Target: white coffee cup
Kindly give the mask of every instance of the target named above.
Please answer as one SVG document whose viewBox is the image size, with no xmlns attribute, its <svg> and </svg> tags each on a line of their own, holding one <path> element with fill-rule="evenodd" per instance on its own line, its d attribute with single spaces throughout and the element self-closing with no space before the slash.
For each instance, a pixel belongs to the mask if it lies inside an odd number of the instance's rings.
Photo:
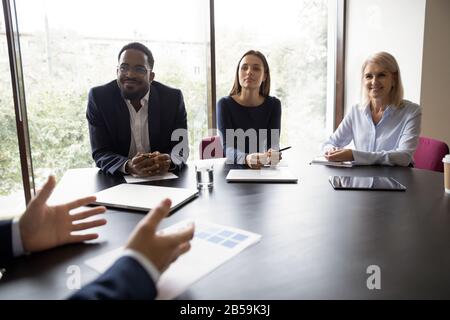
<svg viewBox="0 0 450 320">
<path fill-rule="evenodd" d="M 443 161 L 444 165 L 444 182 L 445 192 L 450 194 L 450 154 L 449 154 L 445 156 L 442 161 Z"/>
</svg>

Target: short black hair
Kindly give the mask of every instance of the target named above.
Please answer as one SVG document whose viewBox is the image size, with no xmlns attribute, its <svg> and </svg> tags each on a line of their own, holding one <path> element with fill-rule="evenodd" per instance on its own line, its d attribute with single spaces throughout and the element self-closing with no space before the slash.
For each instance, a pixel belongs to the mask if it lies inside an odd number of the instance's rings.
<svg viewBox="0 0 450 320">
<path fill-rule="evenodd" d="M 144 45 L 138 42 L 133 42 L 124 46 L 120 51 L 118 55 L 118 61 L 120 61 L 120 57 L 123 52 L 129 49 L 134 49 L 143 52 L 147 57 L 150 68 L 151 69 L 153 69 L 154 65 L 154 59 L 152 54 L 150 50 Z"/>
</svg>

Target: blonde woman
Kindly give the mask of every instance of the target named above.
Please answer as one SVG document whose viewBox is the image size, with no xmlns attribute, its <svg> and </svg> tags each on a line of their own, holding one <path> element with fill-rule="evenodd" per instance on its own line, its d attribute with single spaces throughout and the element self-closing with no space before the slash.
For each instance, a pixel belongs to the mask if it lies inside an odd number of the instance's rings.
<svg viewBox="0 0 450 320">
<path fill-rule="evenodd" d="M 362 102 L 352 107 L 351 111 L 346 115 L 337 129 L 323 145 L 325 156 L 329 161 L 353 161 L 358 165 L 372 165 L 376 164 L 396 166 L 408 166 L 413 163 L 413 155 L 417 146 L 421 125 L 421 108 L 416 104 L 403 99 L 403 88 L 398 63 L 390 53 L 380 52 L 369 57 L 362 66 L 361 75 L 361 82 Z M 354 145 L 354 150 L 347 147 L 352 141 Z"/>
</svg>

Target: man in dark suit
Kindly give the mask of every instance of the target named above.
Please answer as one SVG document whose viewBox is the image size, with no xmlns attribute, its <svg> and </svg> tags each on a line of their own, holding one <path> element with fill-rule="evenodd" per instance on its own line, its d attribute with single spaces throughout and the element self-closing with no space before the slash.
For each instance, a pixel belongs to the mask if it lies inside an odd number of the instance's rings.
<svg viewBox="0 0 450 320">
<path fill-rule="evenodd" d="M 117 79 L 102 86 L 96 87 L 90 90 L 86 115 L 88 121 L 92 155 L 98 167 L 110 174 L 120 173 L 141 176 L 148 176 L 182 168 L 189 155 L 187 124 L 187 117 L 183 97 L 180 90 L 171 88 L 153 80 L 155 75 L 153 71 L 154 61 L 151 51 L 145 46 L 139 43 L 130 43 L 121 49 L 118 56 Z"/>
<path fill-rule="evenodd" d="M 145 216 L 135 228 L 126 245 L 126 249 L 123 254 L 105 273 L 70 297 L 72 299 L 154 299 L 157 293 L 155 284 L 160 276 L 178 256 L 190 250 L 189 240 L 193 238 L 194 228 L 193 224 L 176 233 L 166 235 L 156 234 L 156 230 L 159 223 L 168 214 L 171 204 L 170 200 L 166 199 L 160 205 Z M 46 202 L 55 187 L 55 178 L 50 176 L 43 188 L 29 204 L 21 217 L 12 221 L 0 221 L 0 269 L 16 256 L 26 253 L 32 253 L 56 247 L 61 245 L 95 239 L 99 236 L 95 234 L 72 235 L 71 231 L 81 231 L 106 224 L 106 219 L 98 219 L 93 221 L 78 223 L 72 223 L 105 212 L 105 207 L 96 207 L 70 215 L 70 210 L 83 206 L 95 201 L 95 197 L 88 197 L 58 206 L 48 206 Z"/>
</svg>

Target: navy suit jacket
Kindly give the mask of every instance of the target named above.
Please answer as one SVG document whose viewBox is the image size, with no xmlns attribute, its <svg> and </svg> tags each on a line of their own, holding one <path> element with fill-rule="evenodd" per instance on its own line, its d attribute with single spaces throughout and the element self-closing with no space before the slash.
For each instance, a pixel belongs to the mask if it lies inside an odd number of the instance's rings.
<svg viewBox="0 0 450 320">
<path fill-rule="evenodd" d="M 8 261 L 12 259 L 13 255 L 12 248 L 12 222 L 11 220 L 7 220 L 5 221 L 0 221 L 0 268 L 5 266 L 5 265 Z"/>
<path fill-rule="evenodd" d="M 105 273 L 89 284 L 82 288 L 69 298 L 77 300 L 82 299 L 154 299 L 157 292 L 155 284 L 146 270 L 134 259 L 130 257 L 124 256 L 116 261 Z M 0 268 L 5 266 L 5 264 L 13 258 L 12 245 L 12 220 L 0 221 Z"/>
<path fill-rule="evenodd" d="M 90 89 L 86 116 L 88 121 L 92 154 L 97 166 L 107 173 L 111 174 L 120 173 L 120 168 L 128 158 L 131 139 L 130 117 L 128 107 L 122 97 L 116 79 L 104 85 Z M 148 116 L 149 138 L 151 152 L 157 151 L 169 154 L 177 169 L 181 169 L 189 154 L 187 130 L 187 116 L 181 90 L 171 88 L 153 80 L 150 86 Z M 183 135 L 177 137 L 176 141 L 171 141 L 172 133 L 177 129 L 183 129 Z M 172 154 L 172 149 L 182 141 L 183 149 L 175 154 Z"/>
<path fill-rule="evenodd" d="M 157 293 L 156 286 L 146 270 L 134 259 L 130 257 L 124 256 L 116 261 L 107 271 L 92 282 L 82 288 L 69 298 L 74 300 L 97 299 L 116 299 L 151 300 L 155 298 Z"/>
</svg>

